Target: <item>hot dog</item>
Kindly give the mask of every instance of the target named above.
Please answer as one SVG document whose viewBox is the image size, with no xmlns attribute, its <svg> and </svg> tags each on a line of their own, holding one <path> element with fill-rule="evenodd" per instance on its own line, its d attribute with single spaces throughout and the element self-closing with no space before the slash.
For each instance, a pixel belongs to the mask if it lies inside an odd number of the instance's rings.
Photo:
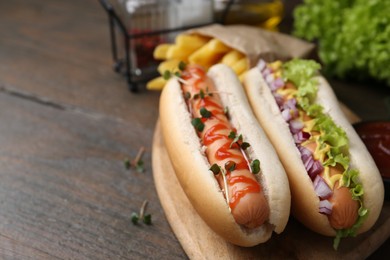
<svg viewBox="0 0 390 260">
<path fill-rule="evenodd" d="M 287 177 L 275 151 L 254 117 L 242 87 L 233 71 L 225 65 L 220 64 L 212 67 L 207 73 L 198 65 L 187 65 L 180 75 L 170 79 L 162 92 L 160 99 L 160 121 L 166 147 L 177 177 L 186 195 L 196 211 L 209 226 L 213 230 L 223 238 L 234 244 L 242 246 L 253 246 L 266 241 L 271 237 L 273 231 L 279 233 L 283 231 L 288 221 L 290 205 L 290 193 Z"/>
<path fill-rule="evenodd" d="M 279 61 L 270 63 L 260 60 L 257 66 L 249 71 L 244 80 L 244 84 L 246 92 L 255 114 L 274 146 L 286 170 L 289 179 L 292 198 L 292 214 L 301 222 L 314 231 L 327 236 L 335 236 L 334 246 L 336 249 L 342 237 L 353 236 L 366 231 L 372 227 L 379 216 L 382 207 L 384 196 L 384 190 L 378 169 L 366 148 L 340 109 L 337 99 L 333 91 L 323 77 L 319 76 L 318 71 L 321 66 L 313 61 L 296 59 L 283 63 Z"/>
</svg>

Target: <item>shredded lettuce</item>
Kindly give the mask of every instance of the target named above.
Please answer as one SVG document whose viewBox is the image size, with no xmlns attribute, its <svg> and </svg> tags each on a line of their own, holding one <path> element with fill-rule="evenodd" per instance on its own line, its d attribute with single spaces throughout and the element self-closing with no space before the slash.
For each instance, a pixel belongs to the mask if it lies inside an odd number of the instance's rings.
<svg viewBox="0 0 390 260">
<path fill-rule="evenodd" d="M 315 103 L 318 87 L 318 83 L 313 76 L 315 76 L 320 68 L 319 64 L 311 60 L 294 59 L 283 64 L 283 77 L 285 81 L 291 81 L 298 88 L 295 96 L 298 105 L 310 116 L 315 119 L 314 130 L 320 132 L 319 144 L 321 148 L 329 145 L 330 149 L 326 153 L 327 157 L 322 166 L 336 166 L 337 163 L 342 166 L 344 171 L 339 185 L 349 188 L 353 199 L 359 201 L 359 216 L 355 224 L 349 229 L 336 230 L 337 234 L 334 241 L 334 247 L 336 250 L 340 242 L 341 238 L 349 236 L 355 236 L 357 231 L 364 221 L 368 214 L 368 210 L 363 205 L 362 198 L 364 194 L 363 188 L 360 183 L 357 170 L 348 168 L 350 164 L 349 151 L 349 141 L 345 131 L 334 123 L 330 117 L 324 113 L 321 105 Z"/>
<path fill-rule="evenodd" d="M 313 118 L 317 118 L 318 117 L 323 113 L 323 109 L 322 106 L 321 106 L 317 104 L 311 104 L 306 107 L 306 113 Z"/>
<path fill-rule="evenodd" d="M 341 153 L 337 153 L 339 154 L 333 155 L 332 153 L 328 153 L 327 156 L 328 156 L 328 160 L 325 161 L 323 165 L 326 166 L 336 166 L 336 164 L 338 164 L 342 165 L 344 169 L 347 169 L 349 166 L 350 161 L 348 156 L 345 156 Z M 336 152 L 332 152 L 334 153 Z"/>
</svg>

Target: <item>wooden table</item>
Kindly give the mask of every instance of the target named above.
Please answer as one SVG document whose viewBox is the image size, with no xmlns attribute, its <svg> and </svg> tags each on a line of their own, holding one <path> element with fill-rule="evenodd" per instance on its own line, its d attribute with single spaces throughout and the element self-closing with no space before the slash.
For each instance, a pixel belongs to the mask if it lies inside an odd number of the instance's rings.
<svg viewBox="0 0 390 260">
<path fill-rule="evenodd" d="M 97 1 L 92 0 L 76 1 L 65 1 L 14 0 L 0 2 L 0 215 L 0 259 L 138 259 L 142 258 L 175 259 L 187 258 L 166 220 L 154 186 L 151 163 L 151 144 L 158 113 L 159 93 L 142 90 L 137 94 L 128 93 L 125 79 L 112 71 L 107 16 Z M 389 88 L 334 81 L 335 90 L 340 99 L 365 120 L 390 118 L 383 100 L 390 95 Z M 138 212 L 144 200 L 149 200 L 147 212 L 152 214 L 153 225 L 132 225 L 131 212 Z M 145 171 L 126 170 L 123 163 L 124 158 L 135 158 L 141 146 L 147 147 L 144 155 Z M 390 253 L 388 241 L 379 251 L 383 253 Z M 292 22 L 287 16 L 285 23 Z"/>
</svg>

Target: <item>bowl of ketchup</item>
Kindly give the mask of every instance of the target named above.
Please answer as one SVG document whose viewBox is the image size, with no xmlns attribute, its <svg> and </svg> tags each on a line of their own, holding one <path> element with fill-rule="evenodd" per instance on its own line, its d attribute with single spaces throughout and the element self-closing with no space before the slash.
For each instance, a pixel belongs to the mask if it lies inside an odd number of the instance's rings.
<svg viewBox="0 0 390 260">
<path fill-rule="evenodd" d="M 390 199 L 390 121 L 371 121 L 367 122 L 361 122 L 354 124 L 354 128 L 366 146 L 368 150 L 372 156 L 379 170 L 383 180 L 385 187 L 385 199 L 388 200 Z"/>
</svg>

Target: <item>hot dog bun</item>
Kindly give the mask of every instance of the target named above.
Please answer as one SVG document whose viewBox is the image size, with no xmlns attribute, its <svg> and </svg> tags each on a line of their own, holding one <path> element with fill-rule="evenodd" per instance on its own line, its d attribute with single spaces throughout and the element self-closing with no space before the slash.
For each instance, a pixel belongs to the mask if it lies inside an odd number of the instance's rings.
<svg viewBox="0 0 390 260">
<path fill-rule="evenodd" d="M 244 86 L 254 112 L 257 118 L 273 144 L 286 170 L 290 184 L 292 199 L 292 213 L 299 221 L 312 230 L 321 234 L 329 236 L 335 236 L 336 232 L 329 223 L 327 216 L 319 213 L 319 198 L 316 194 L 313 187 L 313 183 L 309 176 L 301 159 L 301 156 L 295 144 L 288 125 L 282 115 L 270 89 L 258 68 L 253 68 L 247 74 L 244 80 Z M 349 140 L 349 144 L 350 166 L 359 170 L 359 178 L 364 190 L 363 201 L 364 207 L 368 209 L 369 213 L 363 224 L 356 233 L 357 234 L 364 232 L 371 228 L 378 218 L 383 204 L 384 194 L 383 184 L 378 170 L 371 156 L 363 143 L 341 110 L 335 94 L 330 86 L 322 76 L 316 76 L 319 83 L 317 97 L 315 102 L 324 108 L 324 113 L 328 115 L 334 120 L 335 124 L 342 128 L 346 133 Z"/>
<path fill-rule="evenodd" d="M 263 131 L 259 126 L 251 110 L 242 87 L 233 71 L 225 65 L 216 65 L 209 70 L 208 75 L 214 83 L 224 106 L 228 107 L 232 125 L 237 129 L 237 133 L 241 133 L 244 139 L 249 141 L 251 145 L 247 150 L 249 154 L 260 161 L 261 173 L 256 175 L 261 183 L 270 208 L 269 220 L 261 226 L 253 229 L 245 228 L 237 224 L 230 211 L 226 201 L 213 173 L 209 170 L 211 166 L 206 157 L 199 138 L 191 122 L 191 115 L 187 108 L 180 84 L 177 79 L 171 78 L 163 90 L 160 99 L 160 118 L 163 135 L 168 153 L 178 179 L 183 189 L 194 208 L 211 229 L 229 242 L 241 246 L 253 246 L 266 241 L 271 237 L 273 231 L 279 233 L 283 231 L 288 221 L 290 205 L 290 193 L 287 177 L 274 149 Z"/>
</svg>

